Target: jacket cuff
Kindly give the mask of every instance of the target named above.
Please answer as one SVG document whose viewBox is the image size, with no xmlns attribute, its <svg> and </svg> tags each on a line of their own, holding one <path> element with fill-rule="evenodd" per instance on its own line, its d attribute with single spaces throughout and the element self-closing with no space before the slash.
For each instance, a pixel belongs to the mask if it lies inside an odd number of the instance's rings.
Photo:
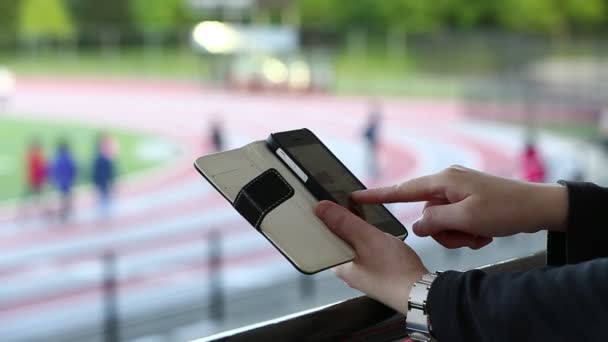
<svg viewBox="0 0 608 342">
<path fill-rule="evenodd" d="M 608 190 L 591 183 L 581 182 L 573 182 L 560 180 L 559 183 L 568 187 L 568 214 L 566 236 L 565 241 L 566 257 L 568 263 L 577 263 L 590 260 L 599 257 L 603 256 L 604 244 L 608 239 L 608 230 L 602 226 L 601 222 L 605 222 L 606 203 L 608 203 Z"/>
<path fill-rule="evenodd" d="M 440 274 L 434 281 L 430 289 L 427 300 L 427 308 L 429 312 L 432 336 L 441 341 L 456 341 L 453 339 L 459 335 L 460 327 L 458 326 L 457 311 L 459 307 L 457 300 L 460 293 L 459 289 L 460 285 L 459 276 L 463 272 L 451 271 L 447 271 Z"/>
</svg>

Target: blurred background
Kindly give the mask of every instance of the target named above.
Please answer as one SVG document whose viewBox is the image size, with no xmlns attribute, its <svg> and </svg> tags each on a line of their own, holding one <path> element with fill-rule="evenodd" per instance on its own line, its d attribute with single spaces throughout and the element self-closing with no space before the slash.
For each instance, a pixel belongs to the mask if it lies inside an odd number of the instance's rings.
<svg viewBox="0 0 608 342">
<path fill-rule="evenodd" d="M 507 177 L 549 183 L 559 179 L 586 180 L 608 185 L 608 99 L 608 0 L 438 0 L 335 1 L 325 0 L 0 0 L 0 283 L 0 337 L 1 341 L 184 341 L 356 296 L 357 292 L 338 281 L 330 270 L 313 276 L 302 276 L 195 172 L 191 162 L 199 156 L 266 138 L 269 132 L 309 127 L 369 186 L 387 185 L 459 164 Z M 497 239 L 483 250 L 446 250 L 434 242 L 409 236 L 407 240 L 430 269 L 465 269 L 535 252 L 546 248 L 543 233 Z M 421 206 L 393 204 L 390 208 L 408 227 L 420 214 Z"/>
</svg>

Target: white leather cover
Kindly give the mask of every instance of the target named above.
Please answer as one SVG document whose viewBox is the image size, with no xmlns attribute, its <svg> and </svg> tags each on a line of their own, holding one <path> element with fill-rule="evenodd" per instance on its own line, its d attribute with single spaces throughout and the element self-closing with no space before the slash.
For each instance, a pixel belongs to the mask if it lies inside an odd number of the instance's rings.
<svg viewBox="0 0 608 342">
<path fill-rule="evenodd" d="M 293 188 L 295 192 L 293 196 L 267 214 L 260 225 L 260 231 L 286 257 L 302 272 L 310 274 L 353 260 L 354 252 L 350 246 L 336 236 L 315 216 L 313 211 L 317 201 L 314 197 L 294 175 L 267 147 L 265 141 L 256 141 L 241 148 L 200 157 L 195 162 L 196 167 L 232 204 L 243 186 L 268 169 L 275 168 L 281 175 Z"/>
</svg>

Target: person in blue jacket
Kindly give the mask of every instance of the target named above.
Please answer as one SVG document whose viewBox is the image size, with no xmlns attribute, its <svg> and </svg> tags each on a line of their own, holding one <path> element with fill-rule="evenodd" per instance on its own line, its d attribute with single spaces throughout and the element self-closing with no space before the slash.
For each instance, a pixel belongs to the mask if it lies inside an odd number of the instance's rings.
<svg viewBox="0 0 608 342">
<path fill-rule="evenodd" d="M 51 166 L 51 179 L 54 186 L 59 192 L 61 197 L 61 202 L 59 210 L 59 216 L 62 221 L 66 221 L 70 215 L 72 210 L 72 190 L 76 180 L 77 174 L 77 166 L 70 149 L 68 142 L 65 140 L 61 140 L 58 145 L 55 157 Z"/>
<path fill-rule="evenodd" d="M 99 196 L 101 212 L 102 216 L 107 217 L 111 202 L 112 190 L 114 183 L 115 176 L 114 153 L 114 148 L 111 140 L 106 134 L 101 134 L 97 141 L 95 156 L 94 158 L 92 171 L 92 180 L 97 190 Z"/>
<path fill-rule="evenodd" d="M 370 110 L 367 123 L 364 128 L 362 135 L 366 146 L 366 165 L 369 177 L 378 178 L 380 174 L 379 157 L 378 159 L 380 140 L 380 129 L 382 114 L 381 105 L 377 102 L 370 102 Z"/>
</svg>

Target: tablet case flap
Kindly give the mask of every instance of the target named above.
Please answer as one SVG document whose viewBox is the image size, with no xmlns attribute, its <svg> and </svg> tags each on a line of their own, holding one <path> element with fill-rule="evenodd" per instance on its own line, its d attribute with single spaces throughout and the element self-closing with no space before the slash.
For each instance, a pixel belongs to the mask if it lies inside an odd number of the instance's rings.
<svg viewBox="0 0 608 342">
<path fill-rule="evenodd" d="M 352 260 L 355 250 L 335 235 L 314 214 L 314 208 L 318 201 L 305 187 L 301 182 L 267 147 L 265 141 L 256 141 L 240 148 L 200 157 L 195 162 L 196 168 L 231 204 L 236 210 L 270 242 L 301 272 L 309 274 Z M 284 180 L 289 187 L 283 185 Z"/>
</svg>

